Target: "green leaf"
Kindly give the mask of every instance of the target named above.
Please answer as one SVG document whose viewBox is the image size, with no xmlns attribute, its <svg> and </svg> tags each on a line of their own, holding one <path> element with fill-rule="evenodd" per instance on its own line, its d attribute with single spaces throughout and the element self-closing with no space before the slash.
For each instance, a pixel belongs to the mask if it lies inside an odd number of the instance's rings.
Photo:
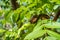
<svg viewBox="0 0 60 40">
<path fill-rule="evenodd" d="M 37 5 L 34 3 L 32 5 L 31 3 L 28 7 L 29 8 L 31 8 Z"/>
<path fill-rule="evenodd" d="M 38 23 L 37 24 L 34 28 L 33 31 L 37 29 L 41 26 L 41 23 L 40 22 Z M 42 27 L 41 28 L 42 30 Z"/>
<path fill-rule="evenodd" d="M 46 30 L 48 34 L 49 35 L 53 37 L 55 37 L 59 39 L 60 39 L 60 34 L 57 33 L 49 30 Z"/>
<path fill-rule="evenodd" d="M 43 23 L 44 24 L 48 22 L 48 20 L 39 20 L 37 24 L 34 28 L 33 30 L 40 29 L 38 28 L 42 29 L 44 27 Z"/>
<path fill-rule="evenodd" d="M 4 29 L 0 29 L 0 33 L 2 33 L 6 31 Z"/>
<path fill-rule="evenodd" d="M 51 0 L 51 2 L 55 2 L 56 4 L 60 4 L 60 0 Z"/>
<path fill-rule="evenodd" d="M 20 14 L 16 13 L 14 13 L 12 17 L 12 18 L 15 23 L 18 19 Z"/>
<path fill-rule="evenodd" d="M 60 28 L 60 23 L 56 22 L 51 22 L 53 23 L 44 24 L 45 27 L 48 28 Z"/>
<path fill-rule="evenodd" d="M 48 36 L 43 39 L 45 40 L 57 40 L 57 38 L 49 36 Z"/>
<path fill-rule="evenodd" d="M 60 0 L 56 3 L 60 5 Z"/>
<path fill-rule="evenodd" d="M 34 31 L 27 35 L 24 39 L 24 40 L 31 39 L 35 39 L 44 35 L 46 32 L 45 30 L 40 30 L 38 29 Z"/>
<path fill-rule="evenodd" d="M 55 5 L 53 9 L 56 10 L 59 6 L 60 5 Z"/>
</svg>

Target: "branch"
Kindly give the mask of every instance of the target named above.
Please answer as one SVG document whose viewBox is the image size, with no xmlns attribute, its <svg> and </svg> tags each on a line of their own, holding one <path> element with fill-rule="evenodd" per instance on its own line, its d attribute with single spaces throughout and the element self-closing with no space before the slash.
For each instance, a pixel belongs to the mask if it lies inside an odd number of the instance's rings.
<svg viewBox="0 0 60 40">
<path fill-rule="evenodd" d="M 53 20 L 53 21 L 57 21 L 58 17 L 59 19 L 60 14 L 60 10 L 58 10 L 58 11 Z"/>
<path fill-rule="evenodd" d="M 20 7 L 19 6 L 19 5 L 16 1 L 18 0 L 11 0 L 12 9 L 15 10 Z"/>
</svg>

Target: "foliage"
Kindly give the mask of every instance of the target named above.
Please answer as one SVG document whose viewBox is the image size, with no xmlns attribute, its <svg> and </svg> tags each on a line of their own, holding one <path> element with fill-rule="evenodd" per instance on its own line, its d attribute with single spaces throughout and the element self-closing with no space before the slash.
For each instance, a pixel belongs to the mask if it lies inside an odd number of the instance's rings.
<svg viewBox="0 0 60 40">
<path fill-rule="evenodd" d="M 56 22 L 52 21 L 50 14 L 52 14 L 54 11 L 56 13 L 58 10 L 59 5 L 60 7 L 60 0 L 17 0 L 17 1 L 20 5 L 20 7 L 15 10 L 13 10 L 11 9 L 11 5 L 10 5 L 5 2 L 11 2 L 8 0 L 1 0 L 1 3 L 4 3 L 0 5 L 1 7 L 3 4 L 3 7 L 7 6 L 6 7 L 8 6 L 7 10 L 6 8 L 2 9 L 4 8 L 1 8 L 0 13 L 0 40 L 42 40 L 40 39 L 45 40 L 60 40 L 60 33 L 59 35 L 60 31 L 60 24 L 59 26 L 60 22 L 57 20 Z M 42 20 L 40 19 L 35 23 L 34 24 L 30 23 L 30 20 L 33 15 L 39 15 L 40 14 L 45 14 L 49 15 L 50 18 L 48 19 Z"/>
</svg>

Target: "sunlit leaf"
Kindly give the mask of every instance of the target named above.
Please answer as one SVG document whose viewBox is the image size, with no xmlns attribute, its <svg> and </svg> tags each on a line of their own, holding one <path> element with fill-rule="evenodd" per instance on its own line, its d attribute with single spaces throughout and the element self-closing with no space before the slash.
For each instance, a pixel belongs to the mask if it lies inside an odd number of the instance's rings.
<svg viewBox="0 0 60 40">
<path fill-rule="evenodd" d="M 38 30 L 40 29 L 36 30 L 27 35 L 24 39 L 27 39 L 25 40 L 30 39 L 35 39 L 44 35 L 46 32 L 45 30 Z"/>
<path fill-rule="evenodd" d="M 43 39 L 45 40 L 57 40 L 57 38 L 49 36 L 48 36 Z"/>
<path fill-rule="evenodd" d="M 56 22 L 53 22 L 43 25 L 47 28 L 60 28 L 60 23 Z"/>
<path fill-rule="evenodd" d="M 0 33 L 2 33 L 6 31 L 4 29 L 0 29 Z"/>
<path fill-rule="evenodd" d="M 28 7 L 29 8 L 31 8 L 37 5 L 34 3 L 32 5 L 31 3 Z"/>
<path fill-rule="evenodd" d="M 47 30 L 48 35 L 53 36 L 51 37 L 55 37 L 59 39 L 60 39 L 60 34 L 57 33 L 49 30 Z"/>
<path fill-rule="evenodd" d="M 57 9 L 59 5 L 55 5 L 53 9 L 56 10 Z"/>
</svg>

